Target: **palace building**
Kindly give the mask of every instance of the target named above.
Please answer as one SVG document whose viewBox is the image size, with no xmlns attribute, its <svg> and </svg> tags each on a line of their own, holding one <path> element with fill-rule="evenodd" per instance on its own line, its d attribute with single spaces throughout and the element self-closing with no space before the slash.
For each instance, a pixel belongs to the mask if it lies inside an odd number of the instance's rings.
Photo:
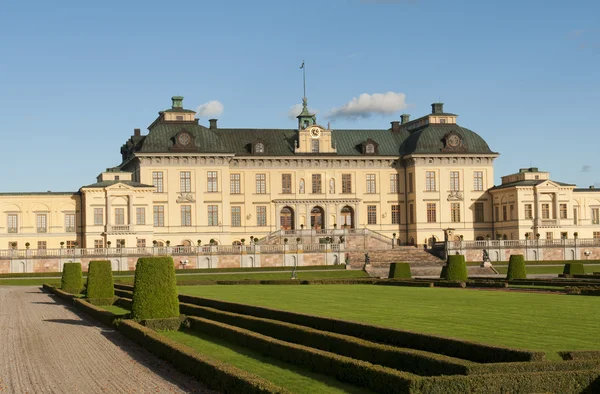
<svg viewBox="0 0 600 394">
<path fill-rule="evenodd" d="M 308 112 L 306 98 L 295 129 L 232 129 L 219 127 L 216 119 L 210 119 L 207 126 L 199 123 L 194 111 L 183 108 L 183 97 L 175 96 L 171 108 L 160 112 L 144 134 L 137 128 L 121 148 L 122 164 L 99 174 L 96 182 L 69 193 L 0 193 L 0 238 L 5 248 L 103 248 L 110 244 L 138 247 L 169 244 L 187 246 L 213 239 L 222 246 L 253 237 L 262 238 L 279 230 L 310 229 L 368 229 L 383 234 L 399 244 L 424 244 L 434 239 L 443 240 L 449 228 L 454 239 L 473 240 L 495 238 L 522 239 L 539 235 L 544 238 L 573 237 L 577 232 L 580 238 L 600 238 L 600 192 L 550 180 L 548 173 L 531 168 L 503 177 L 501 186 L 494 186 L 494 160 L 498 156 L 480 135 L 457 124 L 457 114 L 445 112 L 442 103 L 434 103 L 430 114 L 411 120 L 406 114 L 386 128 L 367 130 L 340 130 L 319 124 L 315 115 Z"/>
</svg>

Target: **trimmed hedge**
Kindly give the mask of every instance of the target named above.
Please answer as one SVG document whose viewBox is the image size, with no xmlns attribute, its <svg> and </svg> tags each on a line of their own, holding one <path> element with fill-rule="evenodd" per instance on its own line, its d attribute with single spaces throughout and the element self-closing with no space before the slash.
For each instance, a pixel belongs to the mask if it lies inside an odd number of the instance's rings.
<svg viewBox="0 0 600 394">
<path fill-rule="evenodd" d="M 133 298 L 132 313 L 133 318 L 140 320 L 170 318 L 179 316 L 179 309 L 175 275 L 173 261 L 172 257 L 149 257 L 138 259 L 135 272 Z"/>
<path fill-rule="evenodd" d="M 448 275 L 448 266 L 446 263 L 442 268 L 440 275 L 440 279 L 447 279 Z"/>
<path fill-rule="evenodd" d="M 83 286 L 83 280 L 81 263 L 65 263 L 63 266 L 63 271 L 61 281 L 61 289 L 66 292 L 73 294 L 78 294 L 82 292 Z"/>
<path fill-rule="evenodd" d="M 409 263 L 401 262 L 391 263 L 390 266 L 388 277 L 389 278 L 411 279 L 412 277 L 410 265 Z"/>
<path fill-rule="evenodd" d="M 467 287 L 472 288 L 508 288 L 508 282 L 502 281 L 477 281 L 469 280 L 466 284 Z"/>
<path fill-rule="evenodd" d="M 133 302 L 132 303 L 132 299 L 120 297 L 117 297 L 117 298 L 114 304 L 122 308 L 126 309 L 131 310 Z"/>
<path fill-rule="evenodd" d="M 463 282 L 468 280 L 468 275 L 464 255 L 449 255 L 447 262 L 447 275 L 444 279 L 452 281 L 461 281 Z"/>
<path fill-rule="evenodd" d="M 225 363 L 213 359 L 198 352 L 192 348 L 165 337 L 146 327 L 132 321 L 122 321 L 118 326 L 119 331 L 148 350 L 155 355 L 170 362 L 177 369 L 196 378 L 209 388 L 222 392 L 249 394 L 262 393 L 275 393 L 286 394 L 291 392 L 258 376 Z"/>
<path fill-rule="evenodd" d="M 155 331 L 178 331 L 182 323 L 182 316 L 178 317 L 167 318 L 157 319 L 148 319 L 140 321 L 140 324 L 149 328 Z"/>
<path fill-rule="evenodd" d="M 509 280 L 518 279 L 525 279 L 527 278 L 525 266 L 525 260 L 523 255 L 511 255 L 509 260 L 509 264 L 507 272 L 507 277 L 505 278 Z"/>
<path fill-rule="evenodd" d="M 564 265 L 563 274 L 574 275 L 585 275 L 585 272 L 584 267 L 582 263 L 568 263 Z"/>
<path fill-rule="evenodd" d="M 594 360 L 600 364 L 600 351 L 596 350 L 590 350 L 588 351 L 562 351 L 558 353 L 563 360 Z"/>
<path fill-rule="evenodd" d="M 73 304 L 76 308 L 81 310 L 92 317 L 105 325 L 109 326 L 113 326 L 115 321 L 125 318 L 126 316 L 114 314 L 91 303 L 84 299 L 73 298 Z"/>
<path fill-rule="evenodd" d="M 384 280 L 380 280 L 375 282 L 374 281 L 374 285 L 396 286 L 419 287 L 434 287 L 434 282 L 425 281 L 403 280 L 390 280 L 386 281 Z"/>
<path fill-rule="evenodd" d="M 600 286 L 585 286 L 581 287 L 566 287 L 565 290 L 569 295 L 577 295 L 596 296 L 600 296 Z"/>
<path fill-rule="evenodd" d="M 89 264 L 86 291 L 86 296 L 89 302 L 95 305 L 113 305 L 115 293 L 111 265 L 111 261 L 91 261 Z"/>
</svg>

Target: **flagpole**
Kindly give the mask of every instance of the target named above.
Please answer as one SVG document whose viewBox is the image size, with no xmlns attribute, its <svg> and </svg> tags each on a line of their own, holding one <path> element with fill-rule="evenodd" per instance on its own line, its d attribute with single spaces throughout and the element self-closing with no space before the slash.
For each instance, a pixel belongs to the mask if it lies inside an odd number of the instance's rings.
<svg viewBox="0 0 600 394">
<path fill-rule="evenodd" d="M 304 96 L 302 97 L 306 98 L 306 90 L 305 73 L 305 64 L 304 59 L 301 67 L 303 71 L 303 90 Z"/>
</svg>

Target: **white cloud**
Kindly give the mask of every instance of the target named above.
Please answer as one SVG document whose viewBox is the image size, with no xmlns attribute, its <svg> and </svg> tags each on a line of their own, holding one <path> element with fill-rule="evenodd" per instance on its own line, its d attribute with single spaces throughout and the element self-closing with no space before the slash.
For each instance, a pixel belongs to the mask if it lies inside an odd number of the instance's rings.
<svg viewBox="0 0 600 394">
<path fill-rule="evenodd" d="M 580 172 L 591 172 L 592 168 L 592 166 L 587 164 L 584 164 L 580 170 Z"/>
<path fill-rule="evenodd" d="M 348 118 L 353 119 L 370 117 L 375 114 L 382 115 L 391 115 L 408 107 L 405 100 L 406 96 L 402 93 L 390 92 L 384 93 L 375 93 L 371 95 L 366 93 L 361 94 L 359 97 L 355 97 L 348 103 L 340 107 L 332 109 L 327 116 L 332 119 L 341 118 Z"/>
<path fill-rule="evenodd" d="M 287 115 L 289 119 L 293 120 L 302 112 L 302 108 L 303 108 L 302 104 L 296 104 L 292 106 L 291 106 L 289 110 Z M 308 107 L 309 112 L 312 114 L 317 114 L 320 112 L 319 111 L 312 108 Z"/>
<path fill-rule="evenodd" d="M 197 107 L 197 114 L 201 117 L 206 117 L 208 118 L 218 116 L 223 113 L 224 107 L 222 103 L 216 100 L 212 100 Z"/>
</svg>

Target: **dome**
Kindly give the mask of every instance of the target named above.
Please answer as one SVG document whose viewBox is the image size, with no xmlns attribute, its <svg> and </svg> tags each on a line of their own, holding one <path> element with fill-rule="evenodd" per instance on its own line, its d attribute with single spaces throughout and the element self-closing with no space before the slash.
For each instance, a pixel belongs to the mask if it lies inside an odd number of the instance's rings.
<svg viewBox="0 0 600 394">
<path fill-rule="evenodd" d="M 493 153 L 483 138 L 476 133 L 468 129 L 459 126 L 455 124 L 430 124 L 422 128 L 414 131 L 405 139 L 400 148 L 400 154 L 404 155 L 411 154 L 421 154 L 426 153 L 430 154 L 445 153 L 495 154 Z M 454 135 L 458 137 L 451 137 Z"/>
</svg>

